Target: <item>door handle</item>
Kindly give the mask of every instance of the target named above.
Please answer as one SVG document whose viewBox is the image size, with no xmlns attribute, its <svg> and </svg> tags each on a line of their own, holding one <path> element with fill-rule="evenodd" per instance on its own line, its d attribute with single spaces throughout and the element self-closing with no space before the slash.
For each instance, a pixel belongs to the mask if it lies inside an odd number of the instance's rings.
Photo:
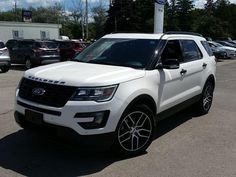
<svg viewBox="0 0 236 177">
<path fill-rule="evenodd" d="M 180 71 L 181 76 L 182 75 L 183 75 L 187 73 L 187 70 L 183 69 Z"/>
<path fill-rule="evenodd" d="M 205 69 L 207 66 L 207 64 L 205 63 L 203 63 L 202 67 Z"/>
</svg>

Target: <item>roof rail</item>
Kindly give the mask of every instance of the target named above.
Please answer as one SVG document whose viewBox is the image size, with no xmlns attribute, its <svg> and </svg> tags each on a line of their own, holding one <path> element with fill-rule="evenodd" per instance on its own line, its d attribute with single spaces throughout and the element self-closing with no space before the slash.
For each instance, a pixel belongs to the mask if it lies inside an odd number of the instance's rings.
<svg viewBox="0 0 236 177">
<path fill-rule="evenodd" d="M 203 37 L 201 34 L 192 32 L 188 32 L 176 31 L 170 31 L 168 32 L 163 33 L 166 34 L 178 34 L 182 35 L 180 34 L 185 35 L 193 35 Z"/>
</svg>

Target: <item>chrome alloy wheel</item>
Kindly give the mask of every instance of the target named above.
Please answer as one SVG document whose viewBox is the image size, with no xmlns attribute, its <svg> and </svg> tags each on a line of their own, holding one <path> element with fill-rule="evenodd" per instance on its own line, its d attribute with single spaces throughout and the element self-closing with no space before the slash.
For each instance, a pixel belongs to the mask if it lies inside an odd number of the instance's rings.
<svg viewBox="0 0 236 177">
<path fill-rule="evenodd" d="M 207 86 L 204 93 L 203 100 L 203 106 L 204 110 L 208 111 L 210 109 L 213 99 L 213 90 L 212 85 L 208 84 L 210 85 L 207 85 Z"/>
<path fill-rule="evenodd" d="M 132 112 L 125 117 L 121 123 L 118 132 L 118 140 L 121 146 L 127 151 L 137 151 L 146 145 L 149 140 L 150 140 L 152 133 L 152 126 L 151 119 L 148 115 L 143 112 L 139 111 L 134 111 L 136 112 Z"/>
</svg>

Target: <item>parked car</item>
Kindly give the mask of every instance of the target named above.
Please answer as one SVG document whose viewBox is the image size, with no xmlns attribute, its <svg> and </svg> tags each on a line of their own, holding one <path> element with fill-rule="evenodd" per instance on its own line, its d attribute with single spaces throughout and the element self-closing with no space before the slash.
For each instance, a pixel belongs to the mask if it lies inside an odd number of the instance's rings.
<svg viewBox="0 0 236 177">
<path fill-rule="evenodd" d="M 54 40 L 54 42 L 56 42 L 60 51 L 60 53 L 61 61 L 65 61 L 73 59 L 73 58 L 76 54 L 81 52 L 86 46 L 79 41 L 71 40 Z"/>
<path fill-rule="evenodd" d="M 209 44 L 210 48 L 212 51 L 214 55 L 217 59 L 225 59 L 230 57 L 227 55 L 227 51 L 224 49 L 220 47 L 218 47 L 215 45 L 211 43 L 210 44 L 208 40 L 208 46 Z"/>
<path fill-rule="evenodd" d="M 7 49 L 2 41 L 0 41 L 0 68 L 3 73 L 7 72 L 10 68 L 10 59 L 8 49 Z"/>
<path fill-rule="evenodd" d="M 227 41 L 214 41 L 224 46 L 236 48 L 236 44 L 233 44 Z"/>
<path fill-rule="evenodd" d="M 211 48 L 214 55 L 217 59 L 225 59 L 229 58 L 227 55 L 227 54 L 226 50 L 225 50 L 218 48 Z"/>
<path fill-rule="evenodd" d="M 209 46 L 212 48 L 223 50 L 225 50 L 227 53 L 227 58 L 232 58 L 236 57 L 236 48 L 225 46 L 222 45 L 218 43 L 212 41 L 208 41 Z"/>
<path fill-rule="evenodd" d="M 7 42 L 6 45 L 8 47 L 11 60 L 11 63 L 18 64 L 25 64 L 26 68 L 29 69 L 35 66 L 59 62 L 60 60 L 59 50 L 57 48 L 57 44 L 51 41 L 35 40 L 27 39 L 23 39 L 15 40 L 17 39 L 12 39 Z"/>
<path fill-rule="evenodd" d="M 201 114 L 207 114 L 210 109 L 212 103 L 215 84 L 215 75 L 216 65 L 215 58 L 210 51 L 206 39 L 196 34 L 175 32 L 162 34 L 110 34 L 103 37 L 78 55 L 73 61 L 64 62 L 47 66 L 43 66 L 26 71 L 16 92 L 15 117 L 16 122 L 25 129 L 31 125 L 38 127 L 52 129 L 51 133 L 58 132 L 64 136 L 75 137 L 86 143 L 99 143 L 112 146 L 112 148 L 122 154 L 129 155 L 136 155 L 145 151 L 152 142 L 155 128 L 158 121 L 169 116 L 186 107 L 193 105 L 193 109 Z"/>
</svg>

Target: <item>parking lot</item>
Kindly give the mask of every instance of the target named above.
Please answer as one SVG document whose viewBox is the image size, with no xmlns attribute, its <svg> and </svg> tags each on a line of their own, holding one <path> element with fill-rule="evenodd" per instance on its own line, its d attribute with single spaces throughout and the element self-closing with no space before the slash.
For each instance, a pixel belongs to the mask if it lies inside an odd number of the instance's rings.
<svg viewBox="0 0 236 177">
<path fill-rule="evenodd" d="M 236 177 L 236 83 L 236 60 L 228 60 L 223 62 L 218 63 L 217 72 L 217 81 L 213 106 L 209 114 L 201 117 L 194 115 L 190 109 L 169 118 L 159 123 L 156 139 L 146 153 L 140 156 L 126 159 L 115 156 L 101 149 L 95 149 L 92 147 L 84 148 L 76 147 L 62 143 L 54 139 L 46 138 L 42 136 L 35 135 L 21 129 L 14 121 L 13 113 L 15 89 L 24 71 L 24 67 L 20 66 L 14 66 L 9 72 L 4 74 L 0 73 L 0 177 L 11 176 L 67 176 L 67 177 L 92 175 L 90 176 L 145 176 L 174 177 Z"/>
</svg>

